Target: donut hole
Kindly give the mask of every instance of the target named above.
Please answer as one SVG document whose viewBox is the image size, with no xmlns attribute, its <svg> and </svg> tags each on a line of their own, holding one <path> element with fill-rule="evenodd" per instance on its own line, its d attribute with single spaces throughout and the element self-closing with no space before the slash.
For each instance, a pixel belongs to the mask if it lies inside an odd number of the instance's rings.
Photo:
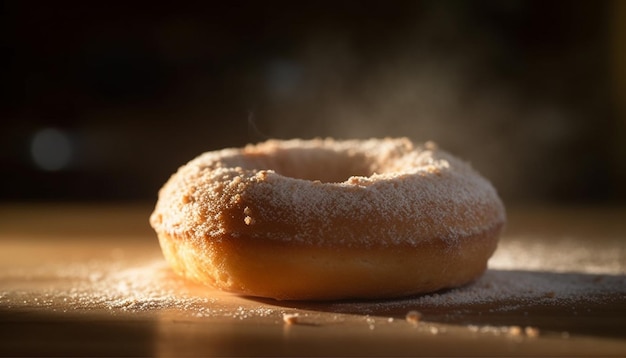
<svg viewBox="0 0 626 358">
<path fill-rule="evenodd" d="M 367 177 L 373 175 L 373 160 L 361 152 L 346 150 L 342 151 L 320 148 L 291 148 L 287 150 L 278 149 L 274 152 L 259 154 L 255 154 L 248 164 L 249 169 L 272 170 L 283 176 L 293 178 L 313 181 L 317 180 L 324 183 L 336 183 L 343 182 L 354 176 L 363 176 Z"/>
</svg>

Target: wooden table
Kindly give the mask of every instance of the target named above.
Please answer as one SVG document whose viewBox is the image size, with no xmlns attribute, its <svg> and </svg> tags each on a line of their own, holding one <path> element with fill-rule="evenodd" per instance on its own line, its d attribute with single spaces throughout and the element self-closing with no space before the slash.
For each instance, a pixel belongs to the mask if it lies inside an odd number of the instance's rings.
<svg viewBox="0 0 626 358">
<path fill-rule="evenodd" d="M 397 300 L 356 302 L 280 302 L 232 295 L 187 282 L 173 275 L 163 261 L 157 241 L 147 222 L 151 206 L 139 204 L 102 205 L 7 204 L 0 206 L 0 355 L 21 356 L 210 356 L 255 355 L 340 356 L 459 355 L 626 356 L 626 211 L 622 208 L 513 208 L 509 210 L 509 224 L 487 273 L 472 285 L 431 295 Z M 406 313 L 412 310 L 420 311 L 422 318 L 418 323 L 406 321 Z M 296 319 L 290 324 L 284 320 L 294 315 Z"/>
</svg>

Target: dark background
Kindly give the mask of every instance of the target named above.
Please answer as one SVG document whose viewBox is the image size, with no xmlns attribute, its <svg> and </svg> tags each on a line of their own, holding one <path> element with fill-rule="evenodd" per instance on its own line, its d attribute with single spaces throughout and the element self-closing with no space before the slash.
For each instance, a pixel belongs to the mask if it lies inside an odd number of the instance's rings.
<svg viewBox="0 0 626 358">
<path fill-rule="evenodd" d="M 157 190 L 176 168 L 204 151 L 276 138 L 408 136 L 415 141 L 435 140 L 444 148 L 468 161 L 493 182 L 507 203 L 624 203 L 626 195 L 626 110 L 626 1 L 425 1 L 244 1 L 183 3 L 84 1 L 9 1 L 1 3 L 1 73 L 3 93 L 0 105 L 0 201 L 155 201 Z"/>
</svg>

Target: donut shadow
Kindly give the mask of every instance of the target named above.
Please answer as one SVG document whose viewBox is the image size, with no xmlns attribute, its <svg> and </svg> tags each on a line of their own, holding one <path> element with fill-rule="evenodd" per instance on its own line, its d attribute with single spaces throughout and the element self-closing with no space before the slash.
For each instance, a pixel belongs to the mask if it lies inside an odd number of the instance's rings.
<svg viewBox="0 0 626 358">
<path fill-rule="evenodd" d="M 626 281 L 626 275 L 591 274 L 574 272 L 559 272 L 491 269 L 473 283 L 461 287 L 443 290 L 428 294 L 392 299 L 369 300 L 309 301 L 283 301 L 254 297 L 245 297 L 266 305 L 296 310 L 399 319 L 404 320 L 408 311 L 416 310 L 423 314 L 423 321 L 453 325 L 502 326 L 530 326 L 538 328 L 543 332 L 550 332 L 587 335 L 605 337 L 623 337 L 626 330 Z"/>
</svg>

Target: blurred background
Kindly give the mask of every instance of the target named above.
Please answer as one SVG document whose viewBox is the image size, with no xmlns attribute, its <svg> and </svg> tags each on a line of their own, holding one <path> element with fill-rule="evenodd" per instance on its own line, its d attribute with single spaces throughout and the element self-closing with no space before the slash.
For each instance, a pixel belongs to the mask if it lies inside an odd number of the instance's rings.
<svg viewBox="0 0 626 358">
<path fill-rule="evenodd" d="M 316 137 L 356 138 L 406 136 L 418 142 L 430 140 L 466 160 L 494 183 L 506 203 L 611 204 L 626 203 L 626 1 L 414 1 L 244 1 L 183 3 L 87 1 L 4 1 L 0 18 L 2 98 L 0 102 L 0 201 L 154 201 L 161 185 L 181 165 L 204 151 L 239 146 L 271 138 Z"/>
</svg>

